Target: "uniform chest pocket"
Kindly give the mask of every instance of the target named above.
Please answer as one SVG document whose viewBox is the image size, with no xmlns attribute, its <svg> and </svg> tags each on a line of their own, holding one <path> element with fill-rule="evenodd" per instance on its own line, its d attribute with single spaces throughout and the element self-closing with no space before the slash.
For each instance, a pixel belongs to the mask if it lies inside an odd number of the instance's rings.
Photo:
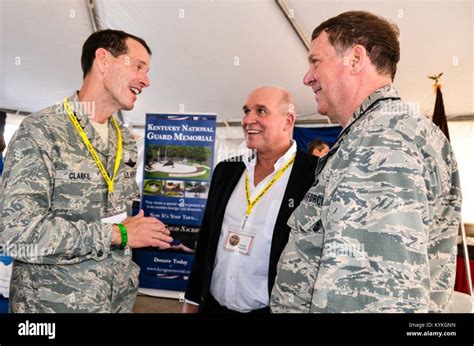
<svg viewBox="0 0 474 346">
<path fill-rule="evenodd" d="M 117 201 L 117 203 L 123 203 L 125 200 L 130 201 L 134 198 L 139 198 L 139 191 L 138 186 L 136 180 L 136 176 L 137 172 L 135 167 L 131 167 L 126 165 L 124 165 L 117 174 L 118 176 L 116 186 L 117 190 L 115 196 L 120 196 L 120 200 Z"/>
<path fill-rule="evenodd" d="M 124 180 L 135 180 L 136 178 L 137 169 L 135 167 L 131 167 L 126 165 L 125 164 L 121 170 L 121 173 Z"/>
<path fill-rule="evenodd" d="M 313 265 L 318 265 L 322 251 L 324 239 L 324 230 L 321 218 L 321 208 L 318 206 L 311 203 L 311 195 L 309 191 L 308 194 L 292 215 L 290 220 L 293 224 L 291 232 L 295 243 L 296 249 L 301 257 Z"/>
<path fill-rule="evenodd" d="M 104 192 L 106 187 L 100 174 L 96 171 L 84 169 L 72 170 L 66 170 L 57 171 L 55 176 L 52 200 L 52 209 L 56 212 L 60 214 L 64 213 L 70 215 L 77 216 L 78 218 L 91 217 L 97 218 L 100 214 L 100 209 L 104 202 Z"/>
<path fill-rule="evenodd" d="M 314 202 L 323 198 L 318 195 L 314 195 L 311 190 L 309 190 L 301 203 L 293 213 L 290 218 L 289 223 L 292 229 L 295 234 L 300 233 L 304 234 L 318 232 L 322 231 L 321 212 L 322 207 Z"/>
</svg>

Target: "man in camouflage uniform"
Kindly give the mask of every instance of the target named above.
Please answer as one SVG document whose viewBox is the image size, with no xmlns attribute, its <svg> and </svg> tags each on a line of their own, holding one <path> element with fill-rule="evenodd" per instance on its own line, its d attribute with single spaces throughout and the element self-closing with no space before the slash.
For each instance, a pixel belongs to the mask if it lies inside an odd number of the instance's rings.
<svg viewBox="0 0 474 346">
<path fill-rule="evenodd" d="M 440 130 L 427 118 L 409 109 L 391 85 L 399 58 L 398 30 L 384 19 L 365 12 L 347 12 L 326 21 L 314 30 L 309 55 L 309 69 L 303 81 L 315 91 L 319 111 L 342 125 L 343 129 L 331 151 L 318 163 L 315 182 L 288 221 L 292 229 L 289 241 L 280 259 L 276 283 L 272 292 L 271 307 L 273 312 L 446 312 L 450 309 L 454 283 L 457 234 L 460 216 L 461 197 L 457 166 L 450 144 Z"/>
<path fill-rule="evenodd" d="M 139 267 L 132 261 L 129 248 L 121 248 L 123 240 L 117 223 L 122 223 L 128 234 L 128 246 L 132 248 L 147 246 L 169 247 L 170 238 L 164 225 L 154 218 L 144 217 L 142 210 L 135 218 L 130 216 L 132 198 L 139 193 L 135 182 L 137 155 L 136 145 L 125 127 L 120 123 L 116 126 L 111 114 L 120 109 L 132 109 L 137 96 L 149 83 L 147 73 L 151 51 L 142 39 L 120 31 L 104 30 L 91 35 L 83 46 L 82 61 L 84 81 L 80 91 L 64 101 L 31 115 L 23 121 L 11 142 L 7 151 L 3 183 L 1 235 L 14 260 L 11 284 L 10 308 L 11 312 L 131 312 L 137 292 Z M 112 189 L 108 186 L 96 160 L 91 156 L 94 150 L 109 176 L 113 176 L 116 162 L 120 158 Z M 94 149 L 88 148 L 79 128 L 73 126 L 73 116 Z M 118 150 L 120 134 L 122 138 L 122 151 Z"/>
</svg>

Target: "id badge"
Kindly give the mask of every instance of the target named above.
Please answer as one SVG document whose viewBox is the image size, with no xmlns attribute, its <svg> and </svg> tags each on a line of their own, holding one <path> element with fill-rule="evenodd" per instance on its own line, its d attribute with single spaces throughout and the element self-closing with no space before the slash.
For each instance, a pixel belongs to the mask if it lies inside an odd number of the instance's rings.
<svg viewBox="0 0 474 346">
<path fill-rule="evenodd" d="M 102 218 L 101 221 L 102 223 L 111 224 L 116 224 L 120 223 L 126 219 L 127 217 L 127 213 L 125 212 L 118 214 L 107 217 Z"/>
<path fill-rule="evenodd" d="M 224 250 L 232 252 L 236 252 L 245 255 L 250 255 L 255 233 L 251 234 L 241 232 L 243 231 L 238 227 L 233 227 L 231 226 L 227 234 L 224 244 Z"/>
</svg>

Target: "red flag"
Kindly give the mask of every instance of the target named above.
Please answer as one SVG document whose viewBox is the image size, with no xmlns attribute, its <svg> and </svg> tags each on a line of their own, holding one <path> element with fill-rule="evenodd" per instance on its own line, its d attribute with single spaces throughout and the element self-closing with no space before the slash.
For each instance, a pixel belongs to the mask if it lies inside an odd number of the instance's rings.
<svg viewBox="0 0 474 346">
<path fill-rule="evenodd" d="M 444 105 L 443 98 L 440 85 L 435 85 L 436 89 L 436 98 L 434 110 L 432 120 L 441 130 L 444 133 L 448 140 L 450 140 L 449 132 L 448 127 L 446 115 Z"/>
</svg>

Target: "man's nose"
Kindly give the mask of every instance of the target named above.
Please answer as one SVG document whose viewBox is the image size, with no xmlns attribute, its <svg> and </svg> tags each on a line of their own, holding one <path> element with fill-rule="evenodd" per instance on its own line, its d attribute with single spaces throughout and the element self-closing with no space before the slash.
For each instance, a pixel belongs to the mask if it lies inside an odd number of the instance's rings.
<svg viewBox="0 0 474 346">
<path fill-rule="evenodd" d="M 148 87 L 152 84 L 151 83 L 147 74 L 145 74 L 140 78 L 140 82 L 142 86 L 143 87 Z"/>
<path fill-rule="evenodd" d="M 253 123 L 255 123 L 255 112 L 249 111 L 248 113 L 243 116 L 241 123 L 244 128 L 245 127 Z"/>
<path fill-rule="evenodd" d="M 307 86 L 311 86 L 315 79 L 314 78 L 314 74 L 312 69 L 310 67 L 304 76 L 303 81 L 303 83 Z"/>
</svg>

